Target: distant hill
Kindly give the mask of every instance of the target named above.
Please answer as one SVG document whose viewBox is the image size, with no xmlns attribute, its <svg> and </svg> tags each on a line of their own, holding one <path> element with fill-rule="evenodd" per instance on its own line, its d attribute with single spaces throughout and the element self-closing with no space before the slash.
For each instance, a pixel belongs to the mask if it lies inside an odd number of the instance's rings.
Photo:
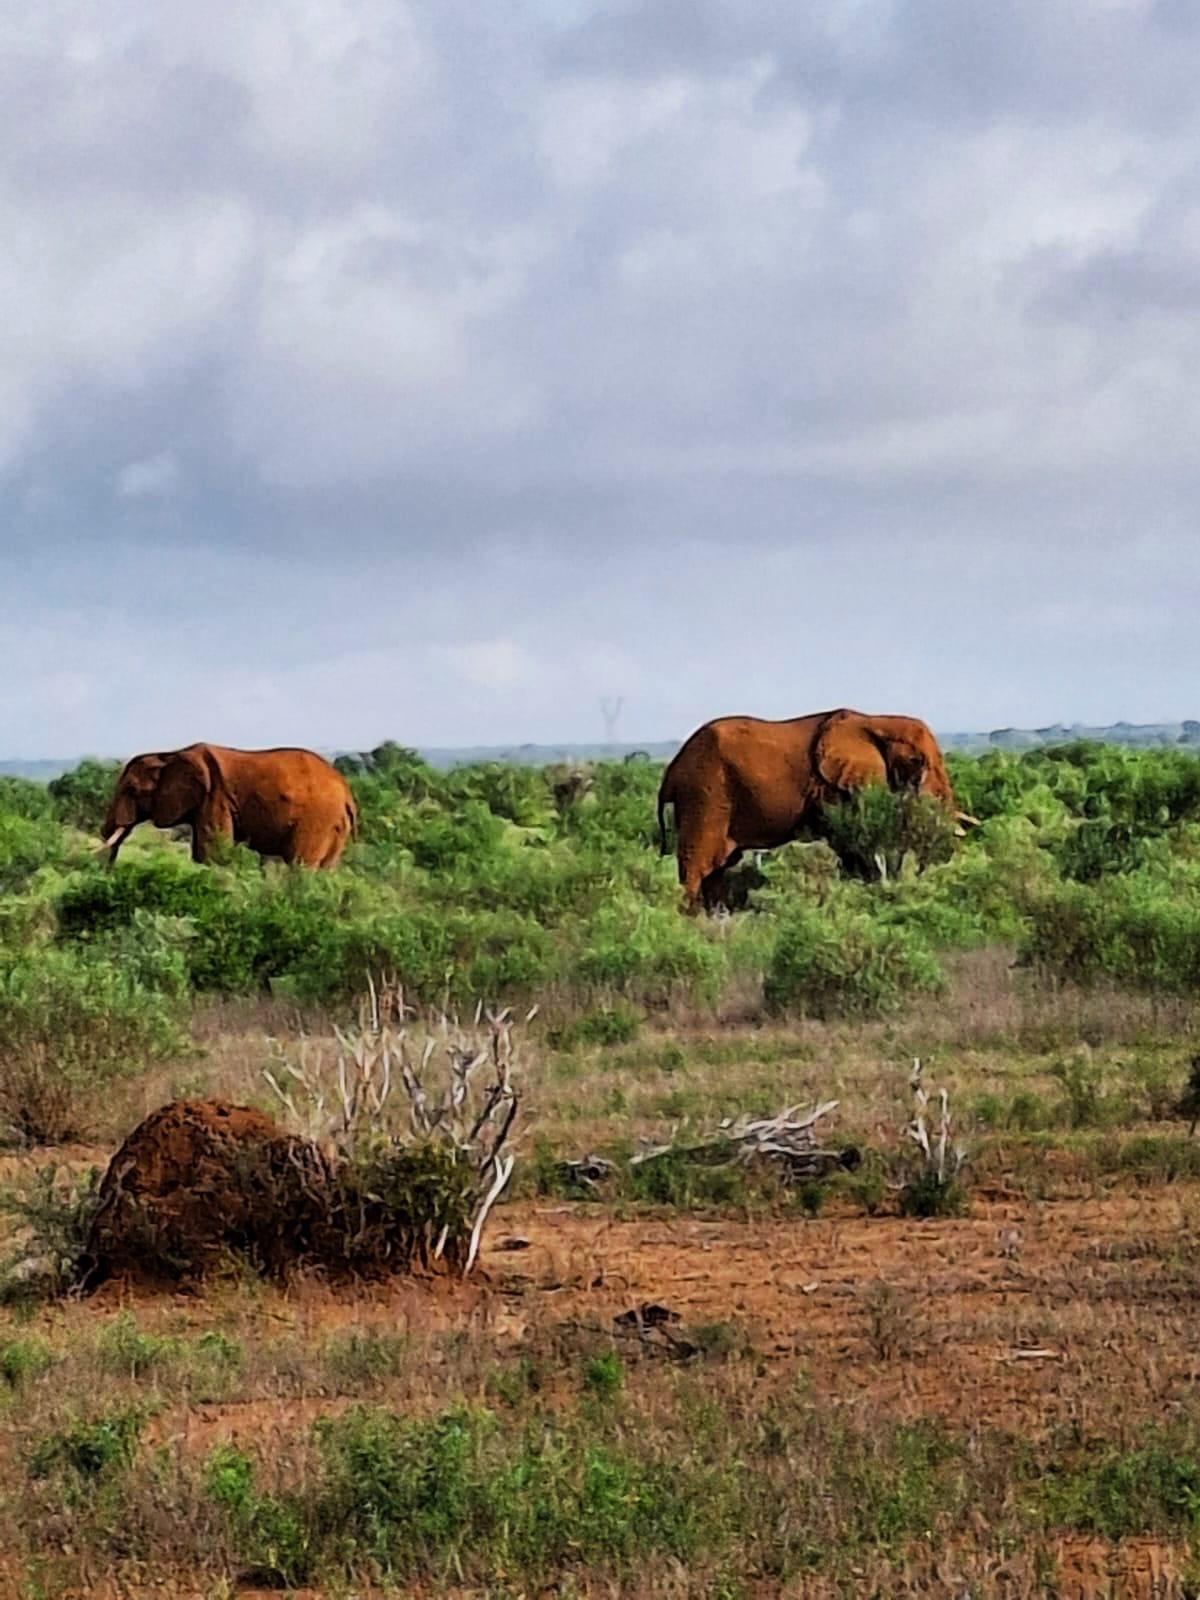
<svg viewBox="0 0 1200 1600">
<path fill-rule="evenodd" d="M 1135 724 L 1123 721 L 1108 726 L 1058 723 L 1039 729 L 1002 728 L 986 732 L 938 733 L 943 749 L 977 754 L 990 748 L 1020 751 L 1083 739 L 1141 748 L 1183 745 L 1200 749 L 1200 720 L 1188 719 L 1181 722 Z M 459 747 L 429 747 L 418 749 L 421 757 L 439 769 L 486 761 L 539 766 L 562 762 L 620 760 L 641 754 L 655 761 L 670 759 L 682 740 L 640 743 L 532 744 Z M 30 760 L 12 759 L 0 760 L 0 775 L 19 776 L 45 782 L 74 767 L 82 757 Z M 343 752 L 326 752 L 332 756 Z"/>
</svg>

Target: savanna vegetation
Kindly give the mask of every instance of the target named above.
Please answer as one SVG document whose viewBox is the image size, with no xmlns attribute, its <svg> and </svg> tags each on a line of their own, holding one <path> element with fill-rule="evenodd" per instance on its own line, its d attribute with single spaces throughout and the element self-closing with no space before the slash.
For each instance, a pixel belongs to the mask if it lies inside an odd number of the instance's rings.
<svg viewBox="0 0 1200 1600">
<path fill-rule="evenodd" d="M 657 764 L 636 759 L 575 773 L 489 764 L 439 772 L 394 744 L 343 763 L 359 807 L 359 834 L 336 873 L 304 873 L 232 848 L 207 868 L 192 865 L 183 841 L 140 828 L 111 871 L 93 854 L 115 767 L 90 761 L 48 785 L 0 779 L 0 1101 L 8 1254 L 71 1258 L 96 1192 L 93 1170 L 147 1110 L 177 1095 L 217 1094 L 283 1114 L 264 1074 L 294 1085 L 328 1071 L 369 979 L 393 973 L 425 1017 L 509 1004 L 521 1015 L 519 1165 L 493 1225 L 516 1243 L 487 1257 L 491 1283 L 448 1298 L 412 1285 L 365 1298 L 319 1283 L 263 1284 L 237 1263 L 200 1297 L 39 1301 L 9 1272 L 0 1324 L 0 1594 L 125 1593 L 169 1573 L 179 1593 L 226 1593 L 239 1585 L 464 1594 L 1089 1594 L 1095 1572 L 1132 1573 L 1144 1554 L 1181 1596 L 1200 1552 L 1200 1412 L 1190 1396 L 1200 1208 L 1200 1012 L 1200 759 L 1190 750 L 1080 745 L 948 759 L 958 803 L 980 823 L 961 841 L 934 805 L 873 790 L 828 815 L 828 843 L 793 845 L 736 869 L 728 917 L 682 916 L 674 860 L 657 854 Z M 862 1158 L 805 1181 L 720 1155 L 721 1123 L 831 1098 L 835 1147 L 853 1143 Z M 913 1057 L 922 1059 L 932 1132 L 945 1085 L 958 1160 L 907 1139 Z M 642 1298 L 682 1309 L 655 1344 L 612 1320 Z M 643 1140 L 672 1150 L 638 1162 Z"/>
</svg>

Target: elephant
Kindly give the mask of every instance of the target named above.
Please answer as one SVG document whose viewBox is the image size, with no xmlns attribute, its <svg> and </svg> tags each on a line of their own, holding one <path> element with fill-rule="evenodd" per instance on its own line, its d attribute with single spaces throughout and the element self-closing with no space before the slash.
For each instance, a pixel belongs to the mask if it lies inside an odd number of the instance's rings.
<svg viewBox="0 0 1200 1600">
<path fill-rule="evenodd" d="M 199 743 L 178 750 L 137 755 L 122 768 L 103 826 L 102 851 L 108 850 L 110 866 L 133 828 L 145 820 L 161 828 L 191 825 L 193 861 L 205 863 L 216 840 L 243 842 L 259 854 L 314 868 L 335 868 L 357 823 L 356 807 L 346 779 L 325 760 L 309 750 L 285 748 L 250 751 Z"/>
<path fill-rule="evenodd" d="M 768 720 L 745 716 L 723 717 L 704 724 L 688 738 L 666 769 L 657 799 L 661 854 L 668 854 L 665 809 L 674 807 L 679 875 L 689 911 L 701 901 L 710 912 L 723 903 L 726 871 L 737 864 L 745 850 L 768 850 L 793 840 L 820 837 L 822 808 L 871 783 L 932 795 L 954 816 L 960 832 L 973 819 L 958 811 L 939 747 L 927 724 L 913 717 L 865 714 L 844 708 L 785 720 Z"/>
</svg>

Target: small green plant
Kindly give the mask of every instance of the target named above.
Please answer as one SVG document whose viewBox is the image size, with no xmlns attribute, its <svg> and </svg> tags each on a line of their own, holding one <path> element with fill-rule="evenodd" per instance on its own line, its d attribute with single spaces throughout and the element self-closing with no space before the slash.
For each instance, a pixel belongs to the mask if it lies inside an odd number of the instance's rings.
<svg viewBox="0 0 1200 1600">
<path fill-rule="evenodd" d="M 708 1322 L 688 1326 L 687 1337 L 698 1349 L 704 1358 L 718 1362 L 728 1360 L 735 1356 L 749 1354 L 751 1347 L 744 1331 L 729 1321 Z"/>
<path fill-rule="evenodd" d="M 619 1392 L 624 1383 L 624 1365 L 619 1353 L 614 1349 L 587 1359 L 583 1372 L 584 1388 L 594 1395 L 610 1397 Z"/>
<path fill-rule="evenodd" d="M 553 1048 L 566 1051 L 589 1045 L 607 1047 L 632 1043 L 636 1038 L 641 1026 L 641 1015 L 631 1006 L 621 1001 L 611 1006 L 588 1012 L 571 1022 L 550 1032 L 547 1039 Z"/>
<path fill-rule="evenodd" d="M 839 1176 L 837 1180 L 837 1189 L 859 1205 L 867 1216 L 876 1216 L 887 1198 L 887 1183 L 884 1168 L 878 1157 L 873 1155 L 859 1171 Z"/>
<path fill-rule="evenodd" d="M 181 1342 L 179 1368 L 189 1394 L 194 1401 L 209 1402 L 226 1399 L 235 1387 L 245 1365 L 245 1352 L 240 1341 L 219 1330 L 206 1331 L 193 1341 Z"/>
<path fill-rule="evenodd" d="M 722 1161 L 720 1150 L 705 1154 L 705 1159 L 698 1160 L 684 1147 L 629 1166 L 627 1181 L 630 1196 L 637 1200 L 686 1210 L 705 1205 L 720 1207 L 746 1203 L 753 1191 L 755 1179 L 778 1194 L 778 1182 L 772 1182 L 770 1173 L 752 1174 L 748 1166 L 731 1159 L 735 1153 L 731 1147 Z"/>
<path fill-rule="evenodd" d="M 30 1380 L 42 1376 L 52 1366 L 54 1358 L 50 1349 L 41 1338 L 33 1335 L 9 1340 L 0 1345 L 0 1378 L 12 1389 L 20 1389 Z"/>
<path fill-rule="evenodd" d="M 97 1333 L 95 1344 L 100 1366 L 109 1372 L 138 1380 L 177 1363 L 184 1349 L 179 1339 L 143 1332 L 130 1311 L 122 1311 Z"/>
<path fill-rule="evenodd" d="M 316 1569 L 320 1537 L 318 1530 L 311 1525 L 311 1511 L 299 1497 L 259 1495 L 256 1487 L 254 1462 L 234 1445 L 223 1445 L 214 1450 L 205 1464 L 205 1487 L 210 1498 L 227 1514 L 238 1554 L 247 1571 L 268 1587 L 292 1587 L 308 1583 Z"/>
<path fill-rule="evenodd" d="M 1005 1119 L 1006 1126 L 1022 1132 L 1035 1132 L 1046 1128 L 1050 1121 L 1049 1111 L 1041 1097 L 1031 1090 L 1020 1090 L 1013 1095 L 1009 1103 Z"/>
<path fill-rule="evenodd" d="M 1051 1072 L 1064 1091 L 1063 1107 L 1065 1119 L 1070 1127 L 1080 1129 L 1101 1126 L 1111 1120 L 1111 1106 L 1104 1090 L 1104 1074 L 1102 1066 L 1094 1062 L 1086 1046 L 1082 1046 L 1075 1054 L 1055 1064 Z"/>
<path fill-rule="evenodd" d="M 57 1471 L 66 1471 L 85 1479 L 93 1479 L 127 1469 L 132 1463 L 144 1423 L 144 1414 L 138 1409 L 123 1409 L 90 1421 L 81 1420 L 48 1434 L 36 1443 L 28 1456 L 28 1471 L 33 1478 L 44 1478 Z"/>
</svg>

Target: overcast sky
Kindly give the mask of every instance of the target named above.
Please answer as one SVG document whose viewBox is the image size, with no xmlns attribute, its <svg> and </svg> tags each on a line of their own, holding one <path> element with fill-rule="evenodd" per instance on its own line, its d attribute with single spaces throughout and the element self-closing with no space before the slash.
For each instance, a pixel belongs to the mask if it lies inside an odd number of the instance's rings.
<svg viewBox="0 0 1200 1600">
<path fill-rule="evenodd" d="M 1200 716 L 1200 7 L 1180 0 L 422 0 L 46 0 L 0 12 L 0 755 L 121 754 L 196 740 L 351 747 L 596 739 L 602 696 L 624 696 L 621 737 L 671 739 L 716 713 L 790 715 L 838 704 L 921 714 L 940 729 Z"/>
</svg>

